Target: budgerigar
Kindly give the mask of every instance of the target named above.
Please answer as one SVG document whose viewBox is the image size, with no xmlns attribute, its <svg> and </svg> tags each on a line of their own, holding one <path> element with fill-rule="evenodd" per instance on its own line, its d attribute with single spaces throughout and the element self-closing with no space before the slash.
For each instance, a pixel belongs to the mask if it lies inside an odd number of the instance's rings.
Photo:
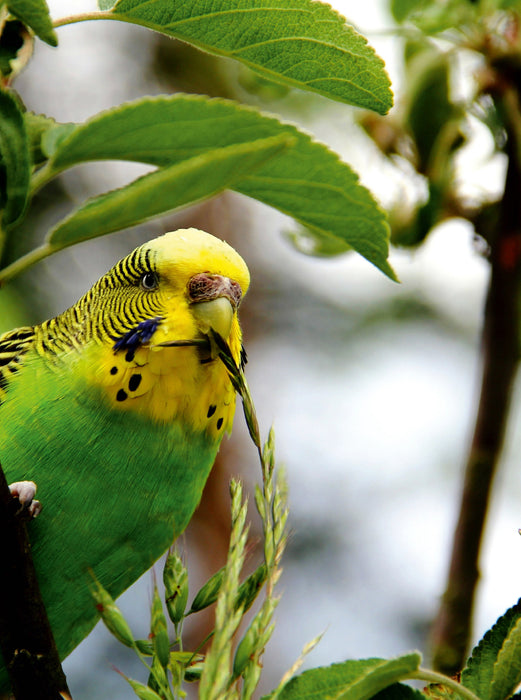
<svg viewBox="0 0 521 700">
<path fill-rule="evenodd" d="M 149 568 L 185 528 L 198 503 L 224 433 L 231 429 L 235 406 L 235 394 L 223 363 L 217 357 L 210 329 L 224 337 L 237 363 L 245 360 L 236 308 L 249 285 L 249 272 L 242 258 L 226 243 L 194 228 L 165 234 L 145 244 L 120 261 L 73 306 L 60 315 L 37 326 L 19 328 L 0 337 L 0 461 L 9 482 L 35 481 L 44 512 L 29 524 L 33 555 L 42 593 L 61 657 L 66 657 L 94 626 L 97 615 L 91 591 L 93 576 L 116 598 Z M 6 685 L 5 671 L 0 671 L 0 688 Z"/>
</svg>

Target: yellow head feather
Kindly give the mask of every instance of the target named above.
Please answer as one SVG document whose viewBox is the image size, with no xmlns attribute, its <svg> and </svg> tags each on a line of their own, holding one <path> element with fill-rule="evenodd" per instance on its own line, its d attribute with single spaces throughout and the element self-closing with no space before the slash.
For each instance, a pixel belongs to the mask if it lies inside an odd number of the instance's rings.
<svg viewBox="0 0 521 700">
<path fill-rule="evenodd" d="M 105 275 L 72 307 L 59 316 L 35 327 L 34 348 L 40 356 L 61 359 L 74 365 L 74 371 L 87 386 L 96 386 L 114 410 L 132 410 L 159 422 L 183 421 L 196 430 L 206 430 L 217 438 L 231 428 L 235 403 L 235 395 L 223 364 L 212 353 L 209 345 L 200 347 L 211 326 L 226 338 L 237 363 L 241 361 L 242 337 L 237 315 L 237 301 L 248 291 L 249 272 L 242 258 L 226 243 L 204 232 L 191 228 L 168 233 L 144 244 L 118 263 Z M 195 295 L 193 279 L 211 285 L 200 298 Z M 214 278 L 223 282 L 229 292 L 228 298 L 212 287 Z"/>
<path fill-rule="evenodd" d="M 184 289 L 190 278 L 197 273 L 206 272 L 222 275 L 235 281 L 240 285 L 243 295 L 247 292 L 250 281 L 249 271 L 244 261 L 229 244 L 203 231 L 193 228 L 189 228 L 167 233 L 141 246 L 143 250 L 150 250 L 155 256 L 158 273 L 164 276 L 173 289 Z"/>
</svg>

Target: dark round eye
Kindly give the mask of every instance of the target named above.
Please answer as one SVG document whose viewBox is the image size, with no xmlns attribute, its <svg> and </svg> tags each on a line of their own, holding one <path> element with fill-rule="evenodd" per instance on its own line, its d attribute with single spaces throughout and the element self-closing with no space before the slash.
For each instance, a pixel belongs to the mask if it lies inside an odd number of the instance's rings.
<svg viewBox="0 0 521 700">
<path fill-rule="evenodd" d="M 149 291 L 157 288 L 158 284 L 158 279 L 155 273 L 151 272 L 147 272 L 142 275 L 140 281 L 140 285 L 142 289 Z"/>
</svg>

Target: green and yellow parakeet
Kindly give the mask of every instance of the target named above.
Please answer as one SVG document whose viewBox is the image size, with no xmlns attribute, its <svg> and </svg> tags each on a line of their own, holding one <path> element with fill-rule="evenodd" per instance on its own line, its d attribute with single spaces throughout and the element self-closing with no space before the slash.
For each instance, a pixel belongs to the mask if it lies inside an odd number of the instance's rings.
<svg viewBox="0 0 521 700">
<path fill-rule="evenodd" d="M 225 338 L 238 365 L 244 360 L 237 308 L 250 283 L 246 263 L 229 245 L 202 231 L 187 229 L 166 234 L 139 247 L 110 270 L 75 305 L 58 316 L 37 326 L 20 328 L 0 336 L 0 461 L 9 482 L 35 481 L 45 511 L 28 525 L 35 567 L 61 659 L 70 653 L 96 623 L 97 615 L 91 591 L 93 576 L 116 598 L 158 559 L 187 525 L 197 505 L 224 433 L 231 430 L 236 393 L 209 337 L 211 328 Z M 0 690 L 7 683 L 5 671 L 0 671 Z"/>
</svg>

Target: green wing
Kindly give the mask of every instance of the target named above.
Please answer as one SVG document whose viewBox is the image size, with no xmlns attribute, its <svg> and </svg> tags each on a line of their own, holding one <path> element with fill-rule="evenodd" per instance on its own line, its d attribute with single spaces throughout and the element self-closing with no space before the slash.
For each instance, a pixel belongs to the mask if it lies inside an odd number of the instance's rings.
<svg viewBox="0 0 521 700">
<path fill-rule="evenodd" d="M 4 358 L 11 352 L 12 358 L 3 368 L 22 365 L 18 371 L 9 370 L 9 380 L 0 409 L 0 459 L 9 482 L 28 479 L 36 482 L 44 512 L 28 526 L 33 555 L 41 589 L 61 657 L 65 657 L 88 633 L 97 621 L 97 614 L 90 590 L 93 574 L 115 598 L 145 572 L 185 528 L 199 501 L 219 445 L 204 433 L 195 433 L 183 425 L 154 423 L 129 411 L 115 411 L 107 406 L 99 392 L 81 379 L 73 364 L 47 362 L 34 351 L 23 354 L 24 330 L 17 342 L 11 334 L 2 339 Z M 5 682 L 0 669 L 0 690 Z"/>
</svg>

